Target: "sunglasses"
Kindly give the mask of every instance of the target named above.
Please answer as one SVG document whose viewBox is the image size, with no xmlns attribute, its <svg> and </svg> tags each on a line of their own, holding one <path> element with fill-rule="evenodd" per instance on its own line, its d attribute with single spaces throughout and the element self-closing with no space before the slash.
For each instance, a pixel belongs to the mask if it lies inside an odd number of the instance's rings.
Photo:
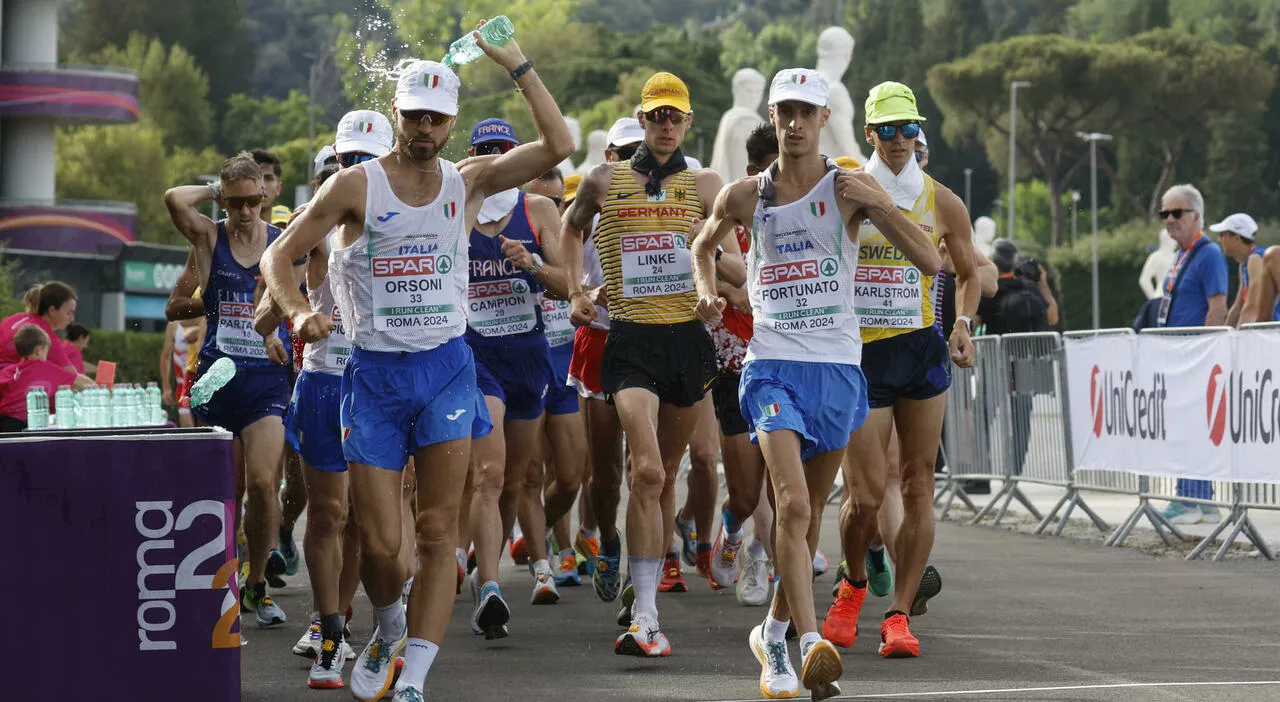
<svg viewBox="0 0 1280 702">
<path fill-rule="evenodd" d="M 874 126 L 874 130 L 881 141 L 890 141 L 896 138 L 897 134 L 900 132 L 905 139 L 915 139 L 919 134 L 921 130 L 919 123 L 914 122 L 910 122 L 902 125 L 895 125 L 887 124 Z"/>
<path fill-rule="evenodd" d="M 653 123 L 658 124 L 665 122 L 669 122 L 674 125 L 683 124 L 687 118 L 686 114 L 674 108 L 666 107 L 661 107 L 644 114 L 646 120 Z"/>
<path fill-rule="evenodd" d="M 504 154 L 515 148 L 515 144 L 504 141 L 491 141 L 474 145 L 473 149 L 478 156 Z"/>
<path fill-rule="evenodd" d="M 1194 210 L 1181 208 L 1177 208 L 1169 210 L 1163 210 L 1158 213 L 1161 220 L 1171 217 L 1176 220 L 1181 219 L 1184 214 L 1190 214 L 1194 213 Z"/>
<path fill-rule="evenodd" d="M 428 120 L 432 126 L 439 126 L 445 124 L 451 117 L 445 114 L 429 110 L 403 110 L 399 112 L 400 116 L 412 123 L 421 124 L 423 120 Z"/>
<path fill-rule="evenodd" d="M 343 168 L 349 168 L 357 164 L 376 159 L 377 157 L 371 154 L 360 152 L 350 152 L 352 153 L 342 154 L 338 156 L 339 165 Z"/>
<path fill-rule="evenodd" d="M 638 149 L 638 145 L 625 145 L 627 146 L 618 147 L 613 150 L 619 161 L 626 161 L 632 159 Z"/>
<path fill-rule="evenodd" d="M 247 206 L 251 208 L 260 206 L 265 198 L 262 194 L 250 196 L 226 197 L 223 198 L 224 208 L 229 211 L 235 211 L 243 208 Z"/>
<path fill-rule="evenodd" d="M 928 152 L 923 150 L 915 150 L 914 153 L 914 157 L 917 163 L 923 162 L 926 157 Z"/>
</svg>

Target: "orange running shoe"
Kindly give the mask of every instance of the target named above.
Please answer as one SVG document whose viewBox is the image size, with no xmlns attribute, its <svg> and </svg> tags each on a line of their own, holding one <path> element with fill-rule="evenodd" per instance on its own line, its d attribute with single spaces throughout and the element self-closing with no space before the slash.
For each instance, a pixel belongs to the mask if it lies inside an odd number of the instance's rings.
<svg viewBox="0 0 1280 702">
<path fill-rule="evenodd" d="M 575 553 L 582 559 L 579 569 L 579 575 L 593 575 L 597 558 L 599 557 L 600 549 L 600 540 L 598 536 L 594 537 L 584 537 L 580 531 L 574 542 Z"/>
<path fill-rule="evenodd" d="M 529 563 L 529 554 L 525 538 L 522 534 L 512 542 L 509 549 L 511 557 L 516 564 L 524 565 Z"/>
<path fill-rule="evenodd" d="M 879 646 L 879 652 L 883 657 L 890 658 L 919 657 L 919 640 L 910 633 L 908 616 L 898 612 L 883 621 L 881 629 L 881 642 Z"/>
<path fill-rule="evenodd" d="M 856 642 L 858 635 L 858 619 L 867 594 L 867 587 L 854 588 L 847 579 L 842 581 L 836 597 L 829 609 L 822 627 L 823 638 L 840 647 L 848 648 Z"/>
<path fill-rule="evenodd" d="M 663 565 L 662 576 L 658 588 L 659 592 L 685 592 L 688 590 L 687 585 L 682 575 L 679 556 L 674 558 L 666 558 Z"/>
<path fill-rule="evenodd" d="M 697 551 L 695 559 L 695 569 L 699 576 L 709 579 L 711 579 L 711 561 L 712 551 Z"/>
</svg>

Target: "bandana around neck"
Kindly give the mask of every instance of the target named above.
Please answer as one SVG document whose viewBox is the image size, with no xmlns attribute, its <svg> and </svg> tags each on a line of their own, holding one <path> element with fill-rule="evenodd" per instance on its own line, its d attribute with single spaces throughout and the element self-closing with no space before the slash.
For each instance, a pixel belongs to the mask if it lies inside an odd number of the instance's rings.
<svg viewBox="0 0 1280 702">
<path fill-rule="evenodd" d="M 896 174 L 880 159 L 877 151 L 873 153 L 865 168 L 866 172 L 873 175 L 891 197 L 896 206 L 902 209 L 911 210 L 924 190 L 924 175 L 914 157 L 908 159 L 907 164 L 900 173 Z"/>
<path fill-rule="evenodd" d="M 511 213 L 518 201 L 519 193 L 518 188 L 512 188 L 490 196 L 484 200 L 476 221 L 481 224 L 499 221 Z"/>
<path fill-rule="evenodd" d="M 637 149 L 631 161 L 631 166 L 633 170 L 646 174 L 648 181 L 645 186 L 646 194 L 651 197 L 657 197 L 661 194 L 662 182 L 665 178 L 688 168 L 685 158 L 678 147 L 665 164 L 659 165 L 643 141 Z"/>
</svg>

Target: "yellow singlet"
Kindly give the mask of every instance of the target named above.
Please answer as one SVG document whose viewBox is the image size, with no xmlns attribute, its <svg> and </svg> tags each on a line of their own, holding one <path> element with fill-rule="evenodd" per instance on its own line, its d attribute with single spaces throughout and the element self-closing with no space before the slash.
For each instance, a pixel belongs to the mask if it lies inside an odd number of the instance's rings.
<svg viewBox="0 0 1280 702">
<path fill-rule="evenodd" d="M 863 343 L 867 344 L 932 326 L 935 320 L 932 289 L 933 276 L 923 275 L 900 250 L 888 242 L 882 233 L 871 224 L 870 220 L 864 220 L 859 233 L 859 262 L 854 284 Z M 903 213 L 920 227 L 937 247 L 940 237 L 936 227 L 935 208 L 935 181 L 925 175 L 925 187 L 911 210 Z"/>
<path fill-rule="evenodd" d="M 650 198 L 633 177 L 630 161 L 614 163 L 610 183 L 593 237 L 600 259 L 608 294 L 610 319 L 643 324 L 674 324 L 693 320 L 697 296 L 694 286 L 687 235 L 694 221 L 705 216 L 692 170 L 681 171 L 665 185 L 660 197 Z"/>
</svg>

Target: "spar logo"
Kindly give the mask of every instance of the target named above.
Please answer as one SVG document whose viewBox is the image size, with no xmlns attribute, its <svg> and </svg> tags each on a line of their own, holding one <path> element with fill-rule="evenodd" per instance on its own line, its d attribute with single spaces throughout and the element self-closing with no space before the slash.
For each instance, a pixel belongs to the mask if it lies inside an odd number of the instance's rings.
<svg viewBox="0 0 1280 702">
<path fill-rule="evenodd" d="M 628 253 L 650 251 L 661 251 L 676 248 L 675 238 L 672 234 L 664 233 L 665 234 L 642 235 L 635 235 L 622 238 L 621 243 L 623 252 Z"/>
<path fill-rule="evenodd" d="M 373 263 L 373 277 L 395 277 L 446 274 L 452 269 L 452 261 L 449 256 L 441 255 L 424 255 L 420 256 L 409 256 L 374 258 Z"/>
<path fill-rule="evenodd" d="M 1233 444 L 1254 443 L 1273 444 L 1280 432 L 1280 388 L 1275 385 L 1272 370 L 1255 371 L 1250 380 L 1243 371 L 1228 372 L 1216 363 L 1210 372 L 1206 386 L 1206 421 L 1210 441 L 1218 447 L 1229 437 Z"/>
<path fill-rule="evenodd" d="M 1154 373 L 1148 383 L 1141 383 L 1131 371 L 1118 372 L 1105 370 L 1096 365 L 1091 370 L 1089 395 L 1093 434 L 1100 439 L 1103 435 L 1156 440 L 1164 440 L 1166 436 L 1165 403 L 1167 396 L 1166 379 L 1164 373 Z"/>
<path fill-rule="evenodd" d="M 819 274 L 817 261 L 812 260 L 782 263 L 765 266 L 760 269 L 761 283 L 765 285 L 770 285 L 786 283 L 798 280 L 817 278 Z"/>
</svg>

